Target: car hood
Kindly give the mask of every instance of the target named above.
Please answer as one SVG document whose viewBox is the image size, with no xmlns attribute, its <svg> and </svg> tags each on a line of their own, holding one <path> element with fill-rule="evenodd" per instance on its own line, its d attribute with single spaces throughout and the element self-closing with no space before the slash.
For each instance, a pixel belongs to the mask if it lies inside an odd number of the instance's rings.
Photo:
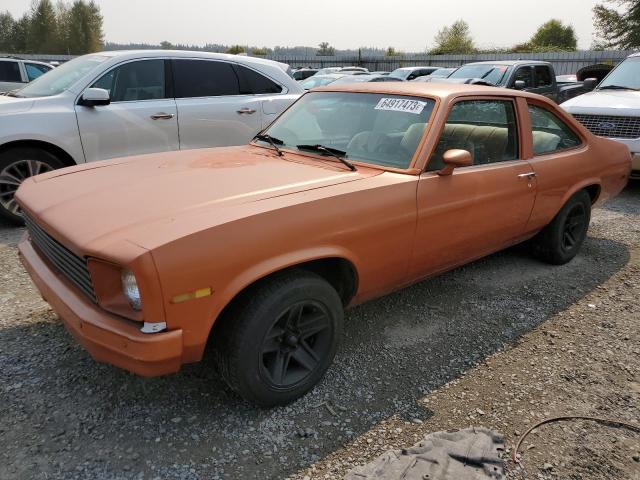
<svg viewBox="0 0 640 480">
<path fill-rule="evenodd" d="M 168 228 L 168 223 L 191 215 L 199 220 L 193 222 L 193 228 L 197 230 L 234 220 L 233 215 L 251 216 L 252 210 L 246 206 L 271 198 L 358 180 L 379 174 L 380 170 L 362 167 L 356 172 L 347 171 L 340 163 L 310 159 L 290 152 L 279 158 L 272 149 L 250 146 L 185 151 L 156 154 L 97 162 L 58 170 L 35 177 L 23 183 L 16 196 L 25 211 L 56 234 L 59 240 L 83 254 L 97 252 L 114 242 L 127 240 L 146 248 L 152 248 L 153 228 Z"/>
<path fill-rule="evenodd" d="M 584 94 L 564 102 L 561 106 L 570 113 L 587 114 L 635 115 L 640 115 L 640 92 L 634 91 L 620 91 L 607 90 L 603 91 L 595 91 Z"/>
</svg>

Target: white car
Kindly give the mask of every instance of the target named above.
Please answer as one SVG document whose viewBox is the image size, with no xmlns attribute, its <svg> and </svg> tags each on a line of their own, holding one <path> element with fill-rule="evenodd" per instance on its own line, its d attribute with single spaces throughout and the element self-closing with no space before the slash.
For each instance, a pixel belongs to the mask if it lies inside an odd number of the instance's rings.
<svg viewBox="0 0 640 480">
<path fill-rule="evenodd" d="M 304 91 L 288 73 L 288 65 L 268 60 L 233 55 L 198 52 L 157 50 L 105 52 L 81 56 L 58 67 L 46 75 L 7 96 L 0 96 L 0 215 L 16 223 L 22 222 L 20 210 L 12 197 L 24 178 L 54 169 L 92 161 L 132 155 L 174 150 L 238 145 L 246 143 L 268 125 Z"/>
<path fill-rule="evenodd" d="M 0 57 L 0 93 L 2 93 L 20 88 L 44 74 L 55 68 L 51 65 L 46 63 L 28 60 L 12 57 Z"/>
<path fill-rule="evenodd" d="M 634 54 L 629 57 L 608 74 L 593 91 L 571 99 L 560 106 L 570 113 L 594 134 L 622 142 L 628 146 L 632 154 L 632 169 L 631 178 L 640 180 L 640 54 Z M 593 84 L 597 81 L 589 79 L 585 82 L 585 87 L 589 88 L 589 83 Z"/>
</svg>

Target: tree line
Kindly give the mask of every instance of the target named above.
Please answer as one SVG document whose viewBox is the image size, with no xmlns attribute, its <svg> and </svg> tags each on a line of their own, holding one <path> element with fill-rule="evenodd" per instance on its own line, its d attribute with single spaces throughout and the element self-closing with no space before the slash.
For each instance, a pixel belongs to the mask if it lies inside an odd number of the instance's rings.
<svg viewBox="0 0 640 480">
<path fill-rule="evenodd" d="M 640 47 L 640 0 L 606 0 L 605 3 L 596 5 L 593 10 L 596 39 L 591 46 L 592 50 L 602 50 L 607 48 L 629 50 Z M 508 48 L 499 48 L 482 52 L 511 53 L 565 51 L 575 51 L 577 47 L 577 39 L 574 27 L 556 19 L 552 19 L 540 26 L 534 34 L 527 42 Z M 463 20 L 458 20 L 453 24 L 440 30 L 435 38 L 435 47 L 430 50 L 430 54 L 465 54 L 480 53 L 479 49 L 475 46 L 468 23 Z"/>
<path fill-rule="evenodd" d="M 15 18 L 7 11 L 0 14 L 0 53 L 23 53 L 66 54 L 77 55 L 99 51 L 103 46 L 103 19 L 99 8 L 94 1 L 75 0 L 71 3 L 60 1 L 54 5 L 50 0 L 38 0 L 33 3 L 31 8 L 21 18 Z"/>
<path fill-rule="evenodd" d="M 76 0 L 69 4 L 63 0 L 54 5 L 51 0 L 34 0 L 31 9 L 21 17 L 16 19 L 8 12 L 0 13 L 0 53 L 23 53 L 82 54 L 102 50 L 112 50 L 130 48 L 154 48 L 192 50 L 260 55 L 332 56 L 336 54 L 369 56 L 380 55 L 395 56 L 404 54 L 391 46 L 385 49 L 364 47 L 359 49 L 338 50 L 327 42 L 320 43 L 317 48 L 302 46 L 269 48 L 256 46 L 210 44 L 203 46 L 176 44 L 165 41 L 157 45 L 104 43 L 102 14 L 94 1 Z M 554 18 L 541 25 L 528 41 L 507 48 L 480 49 L 476 46 L 469 24 L 462 19 L 441 29 L 434 39 L 434 46 L 425 50 L 431 54 L 516 53 L 533 52 L 572 51 L 577 49 L 576 31 L 572 26 Z M 597 38 L 591 49 L 600 50 L 607 48 L 628 50 L 640 47 L 640 0 L 604 0 L 593 9 L 595 30 Z"/>
</svg>

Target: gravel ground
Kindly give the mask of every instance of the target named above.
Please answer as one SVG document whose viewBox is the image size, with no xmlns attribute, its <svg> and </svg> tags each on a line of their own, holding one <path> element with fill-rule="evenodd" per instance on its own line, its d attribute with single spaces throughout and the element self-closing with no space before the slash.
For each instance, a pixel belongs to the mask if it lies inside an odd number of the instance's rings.
<svg viewBox="0 0 640 480">
<path fill-rule="evenodd" d="M 345 339 L 335 364 L 319 387 L 293 405 L 265 412 L 234 397 L 206 362 L 184 368 L 180 374 L 164 378 L 142 379 L 93 361 L 70 337 L 35 290 L 16 258 L 15 244 L 22 232 L 0 225 L 0 479 L 146 478 L 176 479 L 257 478 L 339 478 L 353 466 L 372 459 L 388 447 L 408 446 L 430 431 L 480 425 L 505 432 L 509 443 L 529 425 L 548 414 L 582 413 L 638 421 L 640 410 L 640 344 L 637 330 L 640 263 L 640 186 L 634 184 L 615 200 L 594 212 L 592 230 L 580 256 L 567 266 L 550 267 L 531 259 L 523 248 L 511 249 L 349 311 L 346 317 Z M 578 423 L 544 427 L 525 441 L 522 470 L 511 464 L 508 474 L 514 478 L 639 478 L 638 463 L 632 458 L 639 453 L 638 436 L 619 430 Z"/>
</svg>

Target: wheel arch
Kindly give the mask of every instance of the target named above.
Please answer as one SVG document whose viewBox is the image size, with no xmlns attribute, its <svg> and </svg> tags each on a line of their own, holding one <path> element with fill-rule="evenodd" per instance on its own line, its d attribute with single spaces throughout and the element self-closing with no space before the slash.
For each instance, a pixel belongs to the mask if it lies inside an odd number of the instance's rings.
<svg viewBox="0 0 640 480">
<path fill-rule="evenodd" d="M 43 150 L 53 155 L 61 161 L 65 167 L 77 165 L 77 163 L 67 151 L 57 145 L 46 141 L 28 139 L 30 140 L 14 140 L 0 145 L 0 155 L 15 148 L 35 148 Z"/>
<path fill-rule="evenodd" d="M 250 294 L 253 289 L 257 288 L 274 277 L 293 270 L 301 270 L 314 273 L 323 278 L 336 289 L 344 306 L 348 305 L 355 296 L 358 290 L 359 280 L 357 268 L 353 261 L 342 255 L 329 255 L 321 257 L 311 258 L 288 264 L 284 266 L 263 271 L 261 275 L 252 277 L 251 281 L 243 281 L 241 288 L 235 288 L 229 300 L 214 319 L 209 334 L 209 340 L 232 316 L 228 313 L 233 311 L 235 306 L 242 301 L 244 296 Z"/>
<path fill-rule="evenodd" d="M 557 214 L 569 200 L 573 196 L 580 191 L 584 190 L 588 193 L 591 199 L 591 204 L 594 205 L 599 200 L 601 192 L 601 183 L 599 179 L 592 178 L 594 179 L 588 179 L 576 184 L 565 193 L 555 214 Z"/>
</svg>

